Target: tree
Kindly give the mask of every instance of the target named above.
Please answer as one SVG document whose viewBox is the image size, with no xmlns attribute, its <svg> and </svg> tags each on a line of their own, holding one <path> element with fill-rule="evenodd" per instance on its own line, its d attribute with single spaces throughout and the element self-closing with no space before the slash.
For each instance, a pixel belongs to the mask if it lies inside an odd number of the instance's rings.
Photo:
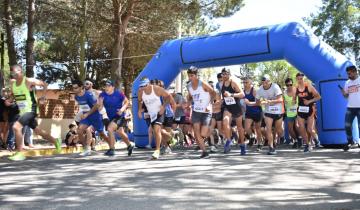
<svg viewBox="0 0 360 210">
<path fill-rule="evenodd" d="M 18 64 L 17 63 L 17 54 L 16 50 L 15 45 L 13 30 L 13 22 L 14 22 L 12 14 L 12 9 L 11 5 L 12 1 L 10 0 L 4 0 L 3 5 L 4 10 L 3 15 L 3 19 L 4 25 L 6 29 L 6 40 L 8 52 L 9 62 L 10 67 L 12 65 Z"/>
<path fill-rule="evenodd" d="M 34 28 L 35 8 L 35 0 L 28 0 L 28 11 L 27 30 L 26 50 L 26 76 L 28 77 L 32 77 L 35 75 L 34 74 L 33 68 L 35 64 L 33 53 L 33 51 L 35 39 L 33 33 L 34 35 Z"/>
<path fill-rule="evenodd" d="M 321 37 L 328 43 L 338 51 L 350 57 L 354 57 L 358 65 L 360 64 L 360 44 L 359 46 L 360 38 L 360 0 L 323 0 L 323 5 L 320 9 L 319 14 L 312 14 L 310 18 L 306 20 L 315 30 L 315 34 Z"/>
</svg>

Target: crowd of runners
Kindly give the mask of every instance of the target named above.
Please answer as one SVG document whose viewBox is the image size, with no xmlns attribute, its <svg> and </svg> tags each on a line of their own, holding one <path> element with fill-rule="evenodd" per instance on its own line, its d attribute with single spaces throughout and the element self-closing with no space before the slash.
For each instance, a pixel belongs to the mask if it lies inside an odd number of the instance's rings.
<svg viewBox="0 0 360 210">
<path fill-rule="evenodd" d="M 145 77 L 141 79 L 138 91 L 138 117 L 144 119 L 148 126 L 149 142 L 147 147 L 152 148 L 152 139 L 155 139 L 155 150 L 150 158 L 156 159 L 171 152 L 171 147 L 175 144 L 179 144 L 179 138 L 174 138 L 180 136 L 182 146 L 189 146 L 196 144 L 201 151 L 200 158 L 207 158 L 209 154 L 218 152 L 229 153 L 233 144 L 238 144 L 240 149 L 239 154 L 246 155 L 249 147 L 255 146 L 258 151 L 262 151 L 266 147 L 267 155 L 277 155 L 276 149 L 278 145 L 287 144 L 297 149 L 303 148 L 304 153 L 310 152 L 313 147 L 320 147 L 320 142 L 317 136 L 316 121 L 316 103 L 322 98 L 310 81 L 306 81 L 302 73 L 296 73 L 296 82 L 289 78 L 284 81 L 287 88 L 282 89 L 279 85 L 271 81 L 270 75 L 263 75 L 257 87 L 252 77 L 241 78 L 242 83 L 238 84 L 232 77 L 229 69 L 224 68 L 217 76 L 218 80 L 216 84 L 200 80 L 198 68 L 192 66 L 187 71 L 188 77 L 187 90 L 185 94 L 175 92 L 173 88 L 165 89 L 163 81 Z M 131 117 L 127 110 L 130 102 L 122 92 L 116 89 L 113 81 L 107 79 L 103 91 L 93 90 L 91 81 L 84 81 L 74 80 L 71 85 L 79 110 L 74 120 L 76 124 L 68 126 L 70 130 L 66 138 L 66 144 L 71 146 L 81 142 L 85 150 L 79 155 L 84 156 L 90 156 L 95 145 L 94 138 L 95 133 L 108 144 L 109 148 L 103 155 L 110 156 L 115 156 L 115 144 L 117 135 L 127 146 L 127 155 L 131 156 L 135 146 L 129 139 L 127 132 L 127 125 Z M 9 127 L 9 131 L 6 136 L 1 132 L 4 144 L 16 152 L 8 158 L 12 160 L 24 160 L 26 156 L 22 153 L 24 136 L 27 127 L 32 129 L 35 133 L 54 144 L 57 152 L 61 152 L 62 140 L 54 138 L 45 131 L 39 128 L 36 118 L 38 113 L 38 104 L 44 100 L 47 86 L 45 82 L 24 76 L 20 65 L 11 66 L 11 77 L 10 88 L 2 92 L 1 110 L 6 110 Z M 353 142 L 351 128 L 351 123 L 355 116 L 360 120 L 360 83 L 356 66 L 349 66 L 347 70 L 349 78 L 341 92 L 349 101 L 346 117 L 346 132 L 349 142 L 343 149 L 347 151 Z M 44 88 L 44 95 L 37 99 L 34 91 L 36 85 Z M 284 127 L 287 127 L 289 135 L 285 137 Z"/>
</svg>

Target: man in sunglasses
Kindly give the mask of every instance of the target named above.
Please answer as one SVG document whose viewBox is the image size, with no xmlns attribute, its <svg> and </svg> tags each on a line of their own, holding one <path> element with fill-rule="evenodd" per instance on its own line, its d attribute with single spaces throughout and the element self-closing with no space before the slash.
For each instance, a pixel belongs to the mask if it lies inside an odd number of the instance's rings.
<svg viewBox="0 0 360 210">
<path fill-rule="evenodd" d="M 148 112 L 148 122 L 151 126 L 154 132 L 156 145 L 156 149 L 152 155 L 152 159 L 158 159 L 160 155 L 160 148 L 162 139 L 162 135 L 161 133 L 165 115 L 166 105 L 163 101 L 171 104 L 172 109 L 175 110 L 176 108 L 176 104 L 171 95 L 163 88 L 157 85 L 150 84 L 150 80 L 146 76 L 140 80 L 138 95 L 138 116 L 141 120 L 143 108 L 140 106 L 143 102 Z"/>
<path fill-rule="evenodd" d="M 109 145 L 110 149 L 104 155 L 111 156 L 115 156 L 115 138 L 114 133 L 117 132 L 121 138 L 127 145 L 128 157 L 132 154 L 134 147 L 130 142 L 128 136 L 125 132 L 124 128 L 126 127 L 125 112 L 129 104 L 129 101 L 125 95 L 120 91 L 115 89 L 113 81 L 107 80 L 105 83 L 105 90 L 100 94 L 99 99 L 99 108 L 105 107 L 107 114 L 109 118 L 110 122 L 107 126 L 108 133 L 109 139 Z"/>
<path fill-rule="evenodd" d="M 101 116 L 98 110 L 99 106 L 97 102 L 97 97 L 93 92 L 85 90 L 82 82 L 78 80 L 72 81 L 72 88 L 75 94 L 75 99 L 79 106 L 79 112 L 81 113 L 80 118 L 78 130 L 78 134 L 80 142 L 82 142 L 84 146 L 84 151 L 79 156 L 87 156 L 91 155 L 91 151 L 90 146 L 92 140 L 92 136 L 89 131 L 90 127 L 99 132 L 100 136 L 108 142 L 108 138 L 104 133 L 104 127 Z"/>
<path fill-rule="evenodd" d="M 286 112 L 287 125 L 291 139 L 294 141 L 293 148 L 297 148 L 295 147 L 301 148 L 302 144 L 302 139 L 297 137 L 296 122 L 298 104 L 298 100 L 294 101 L 293 98 L 296 97 L 296 89 L 293 85 L 293 81 L 290 77 L 285 80 L 286 89 L 284 95 L 284 100 L 285 104 Z M 289 142 L 291 141 L 290 139 Z"/>
<path fill-rule="evenodd" d="M 346 81 L 345 86 L 341 91 L 344 97 L 348 99 L 347 109 L 345 117 L 345 127 L 347 138 L 348 143 L 343 147 L 344 151 L 348 151 L 349 150 L 351 145 L 354 143 L 352 133 L 352 124 L 355 117 L 357 117 L 358 122 L 358 126 L 360 129 L 360 77 L 358 76 L 358 72 L 355 66 L 350 66 L 346 68 L 346 71 L 349 79 Z"/>
<path fill-rule="evenodd" d="M 275 148 L 274 138 L 273 134 L 272 129 L 273 124 L 275 124 L 275 130 L 277 134 L 282 138 L 284 133 L 282 125 L 283 121 L 284 108 L 283 103 L 282 91 L 277 84 L 271 82 L 269 75 L 265 74 L 261 80 L 262 84 L 258 90 L 256 94 L 256 101 L 257 105 L 265 105 L 264 115 L 266 127 L 266 138 L 268 141 L 269 148 L 268 155 L 277 155 Z"/>
<path fill-rule="evenodd" d="M 20 161 L 25 159 L 25 155 L 21 152 L 23 148 L 23 135 L 22 131 L 24 126 L 28 126 L 34 130 L 35 134 L 42 136 L 45 139 L 51 142 L 55 145 L 56 150 L 59 154 L 61 151 L 61 138 L 56 139 L 46 132 L 38 127 L 37 119 L 36 119 L 38 111 L 38 102 L 36 98 L 35 91 L 35 86 L 41 86 L 43 89 L 44 95 L 39 99 L 44 101 L 47 88 L 47 84 L 40 80 L 32 78 L 28 78 L 23 75 L 22 69 L 20 65 L 15 65 L 10 67 L 10 73 L 13 78 L 10 82 L 11 91 L 18 106 L 20 111 L 20 118 L 15 122 L 13 126 L 13 130 L 15 135 L 16 147 L 16 153 L 9 157 L 10 160 L 16 161 Z"/>
<path fill-rule="evenodd" d="M 295 103 L 298 98 L 297 120 L 299 127 L 299 132 L 302 138 L 305 143 L 304 151 L 305 153 L 310 152 L 312 148 L 311 144 L 311 140 L 309 139 L 309 135 L 314 141 L 316 147 L 320 147 L 320 143 L 317 138 L 317 134 L 315 128 L 315 102 L 319 101 L 321 98 L 320 94 L 317 91 L 309 82 L 305 82 L 303 73 L 300 72 L 296 74 L 296 79 L 298 84 L 296 88 L 296 95 L 293 99 Z M 306 128 L 305 126 L 306 123 Z"/>
</svg>

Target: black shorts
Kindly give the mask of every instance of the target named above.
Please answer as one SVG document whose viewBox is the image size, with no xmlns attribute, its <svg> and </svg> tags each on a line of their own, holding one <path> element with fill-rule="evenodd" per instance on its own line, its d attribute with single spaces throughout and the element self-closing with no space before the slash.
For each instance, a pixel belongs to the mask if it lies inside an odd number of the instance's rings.
<svg viewBox="0 0 360 210">
<path fill-rule="evenodd" d="M 237 118 L 242 116 L 242 111 L 240 106 L 224 106 L 223 110 L 225 111 L 223 112 L 227 111 L 231 113 L 232 117 L 233 118 Z"/>
<path fill-rule="evenodd" d="M 164 117 L 164 119 L 163 126 L 166 127 L 170 127 L 171 128 L 174 122 L 174 118 L 172 117 Z"/>
<path fill-rule="evenodd" d="M 122 116 L 123 117 L 118 116 L 111 120 L 111 122 L 113 122 L 117 125 L 117 129 L 121 128 L 122 127 L 126 127 L 127 123 L 124 117 Z"/>
<path fill-rule="evenodd" d="M 245 116 L 246 119 L 250 119 L 252 120 L 256 123 L 260 122 L 262 120 L 262 116 L 263 116 L 262 112 L 256 113 L 247 113 L 246 111 Z"/>
<path fill-rule="evenodd" d="M 265 113 L 265 116 L 273 119 L 273 121 L 277 121 L 278 120 L 283 119 L 283 114 L 275 114 Z"/>
<path fill-rule="evenodd" d="M 298 110 L 297 115 L 297 116 L 301 118 L 306 120 L 310 117 L 315 117 L 315 107 L 314 105 L 309 107 L 309 112 L 307 113 L 299 112 Z"/>
<path fill-rule="evenodd" d="M 184 116 L 179 117 L 181 118 L 176 118 L 174 119 L 174 123 L 179 124 L 186 124 L 186 117 Z"/>
<path fill-rule="evenodd" d="M 153 126 L 156 124 L 159 125 L 163 125 L 164 121 L 164 115 L 159 115 L 158 113 L 156 120 L 155 119 L 152 123 L 150 118 L 145 119 L 146 122 L 149 127 L 150 125 Z"/>
<path fill-rule="evenodd" d="M 18 121 L 22 126 L 28 126 L 32 129 L 35 129 L 38 125 L 36 118 L 37 114 L 33 112 L 27 112 L 20 116 L 20 119 L 19 117 Z"/>
<path fill-rule="evenodd" d="M 221 111 L 217 113 L 212 113 L 212 119 L 215 119 L 215 121 L 222 121 L 223 119 L 223 114 Z"/>
</svg>

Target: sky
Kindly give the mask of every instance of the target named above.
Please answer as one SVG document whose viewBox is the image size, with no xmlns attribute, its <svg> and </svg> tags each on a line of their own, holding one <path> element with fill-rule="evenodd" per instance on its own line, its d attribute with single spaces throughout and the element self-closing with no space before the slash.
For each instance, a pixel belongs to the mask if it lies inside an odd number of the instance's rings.
<svg viewBox="0 0 360 210">
<path fill-rule="evenodd" d="M 243 7 L 236 13 L 233 16 L 225 18 L 218 18 L 214 22 L 220 25 L 218 32 L 222 32 L 235 30 L 247 28 L 251 28 L 282 23 L 290 22 L 294 21 L 301 22 L 304 17 L 309 17 L 311 13 L 317 13 L 318 9 L 322 4 L 322 0 L 245 0 L 245 6 Z"/>
<path fill-rule="evenodd" d="M 214 22 L 220 26 L 217 32 L 224 32 L 237 30 L 242 29 L 258 27 L 272 25 L 294 21 L 304 23 L 302 18 L 309 17 L 311 13 L 317 13 L 322 4 L 322 0 L 244 0 L 245 6 L 233 15 L 229 17 L 215 19 Z M 232 74 L 236 74 L 239 70 L 239 65 L 229 67 Z M 216 73 L 220 72 L 222 68 L 214 68 L 215 72 L 210 80 L 217 81 L 216 77 Z"/>
</svg>

